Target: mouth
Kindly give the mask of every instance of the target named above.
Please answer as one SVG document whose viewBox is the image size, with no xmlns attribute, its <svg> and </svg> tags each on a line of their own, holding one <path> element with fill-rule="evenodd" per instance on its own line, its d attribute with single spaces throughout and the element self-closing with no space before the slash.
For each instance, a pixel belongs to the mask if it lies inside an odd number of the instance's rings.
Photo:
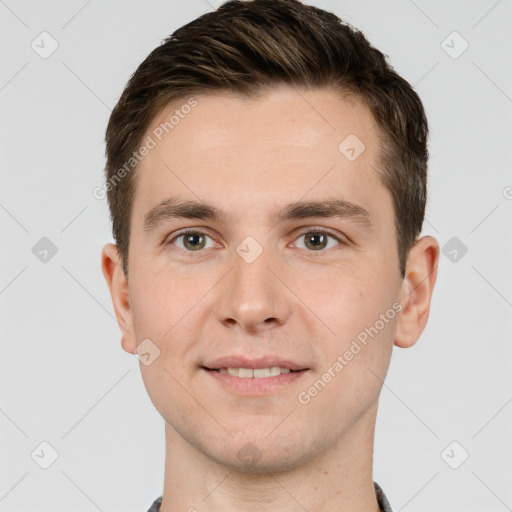
<svg viewBox="0 0 512 512">
<path fill-rule="evenodd" d="M 255 368 L 235 367 L 210 368 L 202 365 L 201 369 L 211 380 L 214 386 L 219 386 L 221 390 L 240 397 L 262 397 L 279 396 L 280 393 L 289 392 L 293 389 L 293 386 L 309 372 L 309 368 L 297 369 L 293 370 L 289 368 L 280 366 Z"/>
<path fill-rule="evenodd" d="M 307 368 L 296 370 L 292 370 L 286 367 L 281 367 L 251 368 L 236 368 L 232 367 L 216 368 L 210 368 L 203 366 L 202 368 L 211 372 L 216 372 L 240 378 L 254 378 L 259 379 L 279 376 L 280 374 L 297 373 L 304 372 L 308 370 Z"/>
</svg>

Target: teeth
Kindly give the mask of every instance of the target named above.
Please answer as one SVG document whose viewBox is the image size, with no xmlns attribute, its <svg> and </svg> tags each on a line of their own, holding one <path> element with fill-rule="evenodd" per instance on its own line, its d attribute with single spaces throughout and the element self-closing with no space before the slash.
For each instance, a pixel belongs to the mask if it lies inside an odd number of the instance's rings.
<svg viewBox="0 0 512 512">
<path fill-rule="evenodd" d="M 243 368 L 239 368 L 236 370 L 238 374 L 237 376 L 240 377 L 244 378 L 249 377 L 253 377 L 254 370 L 250 369 Z"/>
<path fill-rule="evenodd" d="M 290 369 L 286 368 L 274 367 L 269 368 L 250 369 L 246 368 L 219 368 L 220 373 L 227 374 L 237 377 L 244 378 L 254 377 L 255 378 L 264 378 L 272 376 L 277 376 L 283 373 L 290 373 Z"/>
</svg>

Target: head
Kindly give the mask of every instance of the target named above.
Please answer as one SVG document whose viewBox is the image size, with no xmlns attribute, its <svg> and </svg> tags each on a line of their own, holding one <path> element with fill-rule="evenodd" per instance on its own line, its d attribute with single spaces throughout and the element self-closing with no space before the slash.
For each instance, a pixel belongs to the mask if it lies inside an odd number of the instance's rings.
<svg viewBox="0 0 512 512">
<path fill-rule="evenodd" d="M 422 103 L 410 85 L 393 70 L 382 53 L 370 45 L 364 35 L 330 13 L 294 0 L 230 1 L 177 30 L 146 58 L 130 79 L 112 113 L 106 132 L 106 185 L 115 241 L 103 250 L 103 270 L 111 291 L 126 350 L 132 353 L 143 340 L 150 340 L 159 356 L 149 366 L 141 365 L 144 381 L 153 402 L 169 425 L 213 460 L 237 467 L 237 453 L 250 442 L 262 448 L 262 469 L 290 467 L 321 452 L 374 410 L 394 343 L 405 348 L 415 343 L 427 321 L 439 250 L 431 237 L 420 238 L 426 199 L 428 125 Z M 306 369 L 300 379 L 277 393 L 249 398 L 225 392 L 207 368 L 220 356 L 256 357 L 271 354 L 292 360 Z M 269 435 L 282 416 L 294 409 L 294 419 Z M 212 404 L 210 413 L 199 404 Z"/>
<path fill-rule="evenodd" d="M 139 152 L 150 123 L 163 107 L 173 102 L 180 106 L 195 96 L 214 92 L 228 93 L 245 98 L 256 98 L 279 85 L 309 90 L 333 90 L 342 96 L 349 94 L 363 103 L 372 113 L 379 138 L 379 153 L 375 171 L 392 196 L 395 217 L 398 264 L 403 277 L 408 253 L 422 229 L 426 199 L 428 152 L 427 148 L 428 124 L 421 101 L 408 82 L 396 73 L 379 50 L 371 46 L 363 34 L 330 13 L 294 0 L 260 0 L 254 2 L 232 1 L 178 29 L 148 56 L 131 77 L 111 115 L 106 132 L 106 169 L 107 193 L 115 241 L 119 249 L 123 268 L 127 277 L 131 220 L 139 167 Z M 173 128 L 173 121 L 167 123 L 153 138 L 167 135 Z"/>
</svg>

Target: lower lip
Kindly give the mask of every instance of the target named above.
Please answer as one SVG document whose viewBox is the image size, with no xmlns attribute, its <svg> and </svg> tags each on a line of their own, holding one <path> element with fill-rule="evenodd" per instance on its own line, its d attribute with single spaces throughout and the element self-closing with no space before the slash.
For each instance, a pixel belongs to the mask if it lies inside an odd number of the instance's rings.
<svg viewBox="0 0 512 512">
<path fill-rule="evenodd" d="M 305 370 L 286 373 L 275 376 L 261 378 L 249 377 L 245 378 L 237 377 L 227 374 L 221 373 L 218 371 L 202 369 L 203 371 L 210 375 L 229 391 L 239 395 L 261 395 L 270 394 L 301 379 L 309 370 Z"/>
</svg>

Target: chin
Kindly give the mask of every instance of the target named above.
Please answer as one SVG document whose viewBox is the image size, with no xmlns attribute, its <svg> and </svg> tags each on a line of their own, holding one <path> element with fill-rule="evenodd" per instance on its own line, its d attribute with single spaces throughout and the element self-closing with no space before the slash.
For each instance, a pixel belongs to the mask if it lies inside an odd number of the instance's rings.
<svg viewBox="0 0 512 512">
<path fill-rule="evenodd" d="M 276 432 L 272 433 L 273 439 L 268 438 L 268 433 L 257 435 L 248 435 L 244 433 L 243 439 L 233 440 L 222 447 L 223 452 L 209 455 L 214 461 L 225 466 L 233 471 L 250 474 L 283 472 L 297 467 L 310 458 L 307 454 L 307 442 L 292 438 L 291 432 L 283 432 L 281 436 L 277 436 Z"/>
<path fill-rule="evenodd" d="M 240 473 L 245 473 L 249 475 L 274 473 L 281 473 L 289 470 L 294 469 L 300 465 L 302 461 L 298 454 L 294 454 L 293 460 L 282 454 L 273 454 L 271 457 L 263 455 L 261 459 L 253 461 L 249 460 L 240 460 L 237 455 L 225 459 L 221 461 L 216 461 L 221 463 L 231 470 Z"/>
</svg>

